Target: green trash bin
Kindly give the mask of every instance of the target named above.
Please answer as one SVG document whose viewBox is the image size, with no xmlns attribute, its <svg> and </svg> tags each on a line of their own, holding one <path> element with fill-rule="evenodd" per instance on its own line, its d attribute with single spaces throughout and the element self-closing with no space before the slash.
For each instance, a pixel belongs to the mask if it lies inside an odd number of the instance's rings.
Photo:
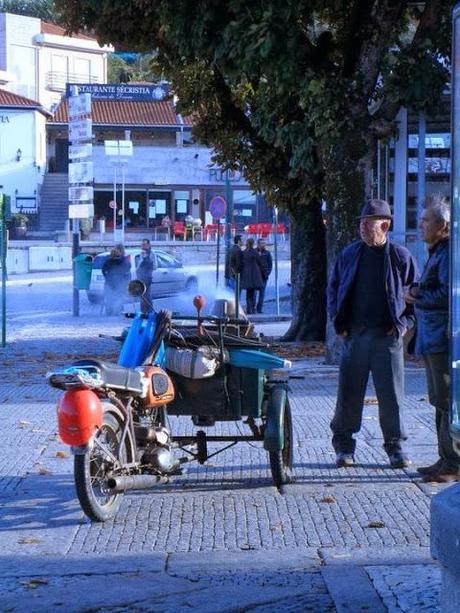
<svg viewBox="0 0 460 613">
<path fill-rule="evenodd" d="M 73 259 L 74 265 L 74 288 L 81 290 L 88 290 L 90 286 L 92 271 L 93 261 L 93 257 L 88 254 L 79 254 Z"/>
</svg>

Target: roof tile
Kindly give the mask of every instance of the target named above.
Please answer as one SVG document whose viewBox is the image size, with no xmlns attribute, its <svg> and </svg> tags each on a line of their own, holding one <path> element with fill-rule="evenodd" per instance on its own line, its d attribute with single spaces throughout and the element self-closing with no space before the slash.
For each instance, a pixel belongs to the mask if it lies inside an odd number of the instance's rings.
<svg viewBox="0 0 460 613">
<path fill-rule="evenodd" d="M 96 38 L 80 32 L 76 33 L 68 34 L 64 28 L 55 24 L 50 23 L 41 21 L 41 34 L 48 34 L 66 37 L 78 38 L 83 39 L 95 41 Z"/>
<path fill-rule="evenodd" d="M 143 126 L 147 127 L 152 126 L 176 126 L 178 123 L 174 110 L 170 101 L 146 101 L 106 100 L 93 100 L 92 105 L 92 120 L 94 125 L 104 125 Z M 65 98 L 56 110 L 53 116 L 49 121 L 51 123 L 68 123 L 68 102 Z"/>
<path fill-rule="evenodd" d="M 0 89 L 0 106 L 15 107 L 34 108 L 46 114 L 49 114 L 42 106 L 39 102 L 11 92 L 7 90 Z"/>
</svg>

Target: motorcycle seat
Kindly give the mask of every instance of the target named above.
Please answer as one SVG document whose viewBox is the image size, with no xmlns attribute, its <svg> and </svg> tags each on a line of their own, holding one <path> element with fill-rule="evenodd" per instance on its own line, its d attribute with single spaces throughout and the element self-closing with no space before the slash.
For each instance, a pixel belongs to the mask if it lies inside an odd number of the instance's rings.
<svg viewBox="0 0 460 613">
<path fill-rule="evenodd" d="M 100 377 L 106 386 L 110 388 L 117 389 L 129 392 L 133 392 L 141 394 L 143 390 L 141 383 L 141 373 L 137 370 L 121 366 L 117 364 L 100 360 L 90 359 L 80 360 L 72 364 L 72 366 L 82 368 L 86 367 L 96 368 Z"/>
</svg>

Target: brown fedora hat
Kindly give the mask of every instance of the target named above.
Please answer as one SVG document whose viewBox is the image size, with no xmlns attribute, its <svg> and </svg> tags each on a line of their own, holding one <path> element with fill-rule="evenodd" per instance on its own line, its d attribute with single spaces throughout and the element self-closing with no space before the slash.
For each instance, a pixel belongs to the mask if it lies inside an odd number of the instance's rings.
<svg viewBox="0 0 460 613">
<path fill-rule="evenodd" d="M 388 203 L 385 200 L 375 199 L 366 203 L 363 207 L 360 214 L 356 219 L 369 218 L 377 218 L 392 219 L 392 215 L 390 207 Z"/>
</svg>

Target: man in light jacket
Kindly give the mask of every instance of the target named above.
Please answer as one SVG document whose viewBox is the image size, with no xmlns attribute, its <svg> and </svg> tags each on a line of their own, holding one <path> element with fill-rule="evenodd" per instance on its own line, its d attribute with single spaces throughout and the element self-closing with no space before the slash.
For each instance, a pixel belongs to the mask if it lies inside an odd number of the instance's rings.
<svg viewBox="0 0 460 613">
<path fill-rule="evenodd" d="M 429 257 L 419 282 L 406 292 L 406 302 L 415 305 L 417 326 L 415 344 L 415 353 L 423 356 L 426 372 L 429 400 L 435 408 L 439 459 L 431 465 L 417 468 L 425 482 L 435 482 L 442 483 L 460 480 L 460 458 L 455 451 L 449 429 L 449 368 L 448 345 L 449 301 L 449 246 L 450 208 L 448 202 L 442 199 L 425 209 L 421 217 L 420 228 L 423 240 L 428 244 Z"/>
</svg>

